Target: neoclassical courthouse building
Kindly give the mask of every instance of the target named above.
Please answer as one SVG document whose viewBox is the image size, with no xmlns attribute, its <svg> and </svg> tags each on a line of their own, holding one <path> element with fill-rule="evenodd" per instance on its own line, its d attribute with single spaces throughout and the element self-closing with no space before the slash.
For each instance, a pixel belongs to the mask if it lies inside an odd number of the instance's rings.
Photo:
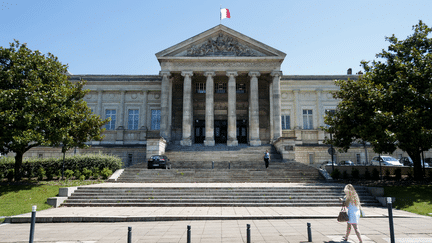
<svg viewBox="0 0 432 243">
<path fill-rule="evenodd" d="M 100 151 L 121 156 L 125 163 L 132 164 L 145 161 L 145 157 L 157 153 L 163 153 L 168 144 L 214 146 L 224 143 L 228 146 L 273 144 L 285 159 L 310 164 L 318 164 L 329 160 L 328 147 L 323 142 L 327 136 L 323 130 L 325 112 L 336 108 L 338 101 L 333 98 L 332 94 L 337 88 L 334 84 L 335 79 L 358 79 L 357 74 L 318 76 L 303 75 L 299 76 L 283 75 L 281 66 L 286 54 L 223 25 L 219 25 L 155 54 L 161 68 L 159 75 L 69 75 L 72 81 L 87 80 L 86 88 L 91 91 L 84 99 L 93 112 L 104 118 L 110 117 L 111 121 L 106 124 L 103 141 L 93 141 L 91 149 L 77 151 L 79 153 Z M 347 153 L 337 153 L 337 161 L 347 159 L 360 163 L 365 163 L 365 148 L 353 146 Z M 26 156 L 54 156 L 60 150 L 38 147 L 28 152 Z M 369 160 L 374 154 L 368 153 Z"/>
</svg>

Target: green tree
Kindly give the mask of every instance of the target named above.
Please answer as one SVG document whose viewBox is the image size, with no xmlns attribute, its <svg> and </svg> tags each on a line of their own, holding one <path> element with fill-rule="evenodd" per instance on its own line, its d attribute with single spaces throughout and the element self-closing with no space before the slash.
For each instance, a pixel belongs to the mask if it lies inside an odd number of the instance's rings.
<svg viewBox="0 0 432 243">
<path fill-rule="evenodd" d="M 50 53 L 44 55 L 37 51 L 33 51 L 27 48 L 26 44 L 20 44 L 16 39 L 8 48 L 0 47 L 0 152 L 4 153 L 15 152 L 15 180 L 21 180 L 21 167 L 24 153 L 33 147 L 40 146 L 59 146 L 64 144 L 63 151 L 73 147 L 86 147 L 85 141 L 94 140 L 101 140 L 102 126 L 106 121 L 101 120 L 99 116 L 92 114 L 83 98 L 88 91 L 83 89 L 85 81 L 71 83 L 67 76 L 67 66 L 60 63 L 56 57 Z"/>
<path fill-rule="evenodd" d="M 364 61 L 360 62 L 366 73 L 360 76 L 358 80 L 337 80 L 336 85 L 341 89 L 333 94 L 335 98 L 340 99 L 336 112 L 325 117 L 325 121 L 329 126 L 325 130 L 333 133 L 333 139 L 326 141 L 346 151 L 353 142 L 364 141 L 370 142 L 375 152 L 380 153 L 393 153 L 397 147 L 407 152 L 414 162 L 414 179 L 423 179 L 420 152 L 426 151 L 432 147 L 432 43 L 432 39 L 427 37 L 432 30 L 420 20 L 417 25 L 413 26 L 414 33 L 403 40 L 398 40 L 394 35 L 385 38 L 390 44 L 387 51 L 383 50 L 377 55 L 378 61 L 368 62 Z"/>
</svg>

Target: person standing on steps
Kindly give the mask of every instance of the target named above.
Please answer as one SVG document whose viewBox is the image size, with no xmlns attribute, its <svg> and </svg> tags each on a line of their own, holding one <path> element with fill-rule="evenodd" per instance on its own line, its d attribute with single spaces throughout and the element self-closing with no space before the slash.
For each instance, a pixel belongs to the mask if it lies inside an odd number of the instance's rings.
<svg viewBox="0 0 432 243">
<path fill-rule="evenodd" d="M 265 165 L 266 169 L 268 168 L 269 164 L 270 156 L 268 150 L 266 150 L 266 151 L 263 158 L 264 158 Z"/>
<path fill-rule="evenodd" d="M 348 215 L 349 219 L 347 223 L 347 228 L 345 236 L 341 239 L 344 241 L 347 241 L 350 233 L 351 231 L 351 226 L 353 227 L 358 238 L 360 243 L 362 243 L 361 235 L 358 226 L 359 219 L 361 214 L 361 206 L 359 197 L 356 191 L 352 185 L 351 184 L 347 184 L 344 189 L 345 194 L 344 199 L 340 198 L 339 199 L 340 202 L 342 202 L 343 206 L 347 207 L 348 211 Z"/>
</svg>

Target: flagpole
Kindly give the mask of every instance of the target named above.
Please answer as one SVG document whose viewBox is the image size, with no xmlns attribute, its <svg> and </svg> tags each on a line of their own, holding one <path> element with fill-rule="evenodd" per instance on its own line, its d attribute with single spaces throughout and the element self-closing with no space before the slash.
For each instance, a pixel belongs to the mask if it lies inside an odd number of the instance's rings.
<svg viewBox="0 0 432 243">
<path fill-rule="evenodd" d="M 219 10 L 220 16 L 220 26 L 221 24 L 221 18 L 222 20 L 221 11 L 221 4 L 220 6 L 220 12 Z"/>
</svg>

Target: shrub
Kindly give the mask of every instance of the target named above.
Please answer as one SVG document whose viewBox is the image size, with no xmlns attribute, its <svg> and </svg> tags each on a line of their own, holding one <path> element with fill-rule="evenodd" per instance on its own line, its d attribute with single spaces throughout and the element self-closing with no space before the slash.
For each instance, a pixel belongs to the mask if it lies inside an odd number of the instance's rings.
<svg viewBox="0 0 432 243">
<path fill-rule="evenodd" d="M 376 169 L 378 168 L 374 168 L 372 172 L 372 179 L 377 180 L 381 179 L 380 178 L 380 174 L 378 170 Z"/>
<path fill-rule="evenodd" d="M 355 179 L 359 179 L 359 170 L 357 168 L 353 168 L 351 172 L 351 176 Z"/>
<path fill-rule="evenodd" d="M 7 176 L 6 176 L 9 182 L 13 182 L 12 181 L 14 177 L 14 169 L 9 169 L 7 172 Z"/>
<path fill-rule="evenodd" d="M 395 171 L 395 178 L 396 180 L 400 180 L 402 176 L 401 169 L 402 168 L 397 168 Z"/>
<path fill-rule="evenodd" d="M 82 174 L 79 178 L 80 181 L 84 181 L 85 180 L 85 176 L 83 175 Z"/>
<path fill-rule="evenodd" d="M 67 169 L 64 173 L 64 176 L 67 178 L 65 179 L 70 179 L 74 174 L 75 173 L 71 170 Z"/>
<path fill-rule="evenodd" d="M 371 175 L 367 167 L 365 170 L 364 178 L 368 180 L 371 179 Z"/>
<path fill-rule="evenodd" d="M 388 178 L 389 180 L 391 173 L 389 169 L 386 169 L 385 172 L 385 176 L 387 180 Z"/>
<path fill-rule="evenodd" d="M 92 170 L 93 173 L 92 174 L 94 179 L 100 178 L 99 177 L 101 173 L 100 174 L 100 169 L 97 167 L 93 167 Z"/>
<path fill-rule="evenodd" d="M 414 173 L 413 168 L 409 168 L 409 172 L 408 170 L 407 174 L 410 179 L 413 179 L 414 175 L 413 177 Z"/>
<path fill-rule="evenodd" d="M 39 169 L 37 171 L 37 177 L 39 181 L 41 181 L 45 178 L 43 177 L 46 177 L 46 172 L 44 168 L 43 167 L 39 167 Z"/>
<path fill-rule="evenodd" d="M 74 176 L 77 180 L 81 175 L 81 172 L 77 169 L 76 171 L 75 169 Z"/>
<path fill-rule="evenodd" d="M 348 179 L 349 178 L 348 174 L 346 170 L 345 169 L 342 175 L 343 179 Z"/>
<path fill-rule="evenodd" d="M 49 168 L 48 170 L 47 168 L 46 174 L 47 180 L 51 180 L 53 179 L 55 175 L 54 176 L 55 171 L 51 168 Z"/>
<path fill-rule="evenodd" d="M 101 175 L 104 180 L 108 179 L 109 176 L 112 175 L 113 172 L 108 168 L 106 167 L 102 170 Z"/>
<path fill-rule="evenodd" d="M 339 179 L 339 178 L 341 174 L 340 172 L 337 168 L 335 169 L 331 172 L 331 177 L 334 179 Z"/>
<path fill-rule="evenodd" d="M 93 172 L 92 171 L 92 170 L 85 168 L 83 170 L 83 174 L 85 178 L 86 179 L 90 179 L 90 176 L 91 178 Z"/>
</svg>

